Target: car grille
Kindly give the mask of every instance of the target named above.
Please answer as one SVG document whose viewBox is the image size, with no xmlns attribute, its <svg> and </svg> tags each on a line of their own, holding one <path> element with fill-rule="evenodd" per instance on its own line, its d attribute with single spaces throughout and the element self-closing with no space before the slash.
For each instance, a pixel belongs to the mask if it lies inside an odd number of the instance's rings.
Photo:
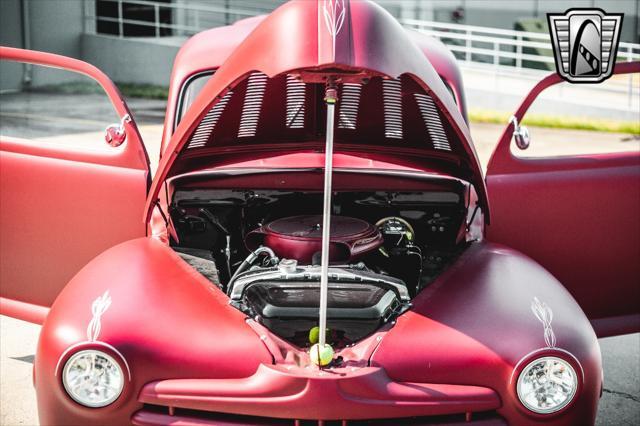
<svg viewBox="0 0 640 426">
<path fill-rule="evenodd" d="M 507 426 L 506 421 L 495 412 L 487 412 L 437 416 L 399 418 L 387 419 L 349 420 L 303 420 L 248 416 L 173 408 L 161 406 L 145 405 L 143 409 L 134 414 L 132 418 L 132 424 L 139 426 L 158 426 L 172 424 L 183 426 L 306 426 L 393 426 L 401 425 L 420 426 Z"/>
<path fill-rule="evenodd" d="M 262 364 L 252 376 L 238 379 L 170 379 L 147 383 L 140 392 L 138 398 L 145 408 L 136 413 L 132 420 L 135 425 L 152 426 L 168 424 L 179 426 L 214 425 L 350 425 L 408 425 L 467 424 L 480 425 L 505 424 L 496 421 L 495 413 L 501 405 L 499 396 L 492 389 L 469 385 L 437 384 L 405 382 L 394 382 L 380 367 L 364 367 L 353 371 L 345 369 L 333 369 L 330 374 L 291 366 Z M 393 416 L 393 420 L 378 419 Z"/>
</svg>

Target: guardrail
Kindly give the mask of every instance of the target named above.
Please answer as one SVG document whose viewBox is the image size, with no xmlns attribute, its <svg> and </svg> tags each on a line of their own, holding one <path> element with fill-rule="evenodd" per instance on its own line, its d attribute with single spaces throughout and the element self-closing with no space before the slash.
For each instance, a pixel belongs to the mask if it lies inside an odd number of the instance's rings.
<svg viewBox="0 0 640 426">
<path fill-rule="evenodd" d="M 540 70 L 550 71 L 554 70 L 554 60 L 548 33 L 541 33 L 411 19 L 398 19 L 402 25 L 439 39 L 462 61 L 468 65 L 496 67 L 496 74 L 516 74 L 535 78 L 539 78 Z M 268 3 L 255 3 L 253 8 L 239 8 L 234 5 L 233 0 L 220 0 L 218 4 L 211 2 L 203 4 L 179 3 L 167 3 L 150 0 L 99 0 L 102 5 L 111 5 L 111 16 L 97 14 L 96 0 L 85 2 L 85 32 L 96 33 L 100 22 L 116 24 L 117 30 L 113 33 L 122 38 L 127 36 L 127 26 L 135 26 L 149 29 L 146 34 L 159 38 L 167 35 L 187 37 L 212 27 L 230 24 L 240 19 L 268 13 L 277 1 L 273 0 Z M 617 60 L 622 61 L 640 60 L 640 44 L 623 42 L 619 44 Z M 630 75 L 626 91 L 631 99 L 633 88 Z M 144 15 L 146 19 L 133 19 L 125 17 L 126 12 L 139 16 Z M 383 5 L 396 4 L 390 0 L 380 0 Z"/>
<path fill-rule="evenodd" d="M 525 68 L 532 68 L 554 70 L 554 61 L 551 43 L 549 34 L 466 25 L 409 19 L 400 19 L 401 24 L 441 40 L 458 58 L 468 62 L 490 63 L 497 66 L 511 66 L 518 70 Z M 618 61 L 629 61 L 640 60 L 640 44 L 620 42 L 617 58 Z"/>
<path fill-rule="evenodd" d="M 409 19 L 400 19 L 401 24 L 407 27 L 437 38 L 445 44 L 463 64 L 493 72 L 495 87 L 499 92 L 502 86 L 500 82 L 501 77 L 516 76 L 521 79 L 539 80 L 544 74 L 555 70 L 555 63 L 549 34 L 466 25 Z M 637 82 L 634 87 L 633 74 L 629 74 L 624 85 L 594 85 L 593 90 L 604 92 L 617 92 L 625 95 L 627 108 L 634 108 L 637 103 Z M 640 44 L 621 42 L 618 47 L 617 61 L 640 61 Z"/>
</svg>

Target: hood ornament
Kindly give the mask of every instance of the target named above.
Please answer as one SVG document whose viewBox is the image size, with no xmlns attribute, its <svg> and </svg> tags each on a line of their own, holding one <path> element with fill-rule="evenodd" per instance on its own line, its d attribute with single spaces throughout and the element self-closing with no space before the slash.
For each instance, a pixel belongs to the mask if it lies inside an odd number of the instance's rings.
<svg viewBox="0 0 640 426">
<path fill-rule="evenodd" d="M 111 304 L 111 298 L 109 294 L 109 289 L 103 295 L 95 299 L 93 303 L 91 308 L 93 316 L 87 328 L 87 339 L 89 342 L 93 342 L 97 341 L 101 330 L 101 316 L 104 314 Z"/>
<path fill-rule="evenodd" d="M 550 307 L 546 303 L 542 302 L 535 296 L 531 304 L 531 309 L 534 314 L 543 325 L 544 329 L 544 339 L 546 344 L 548 348 L 556 348 L 556 338 L 552 328 L 551 324 L 553 317 L 553 313 Z"/>
</svg>

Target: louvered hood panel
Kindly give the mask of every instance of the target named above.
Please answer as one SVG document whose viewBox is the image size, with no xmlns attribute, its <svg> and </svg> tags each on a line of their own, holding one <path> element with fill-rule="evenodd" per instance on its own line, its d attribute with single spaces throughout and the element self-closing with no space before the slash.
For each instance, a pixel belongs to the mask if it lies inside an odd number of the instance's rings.
<svg viewBox="0 0 640 426">
<path fill-rule="evenodd" d="M 285 74 L 269 78 L 261 72 L 253 72 L 209 110 L 190 137 L 183 152 L 183 161 L 174 169 L 180 173 L 202 166 L 202 162 L 210 162 L 210 152 L 264 148 L 266 152 L 275 145 L 288 150 L 321 148 L 325 138 L 325 107 L 323 99 L 324 84 L 303 82 L 298 74 Z M 464 148 L 431 96 L 427 93 L 408 75 L 395 79 L 371 78 L 365 83 L 348 83 L 339 85 L 339 100 L 337 108 L 338 123 L 335 133 L 336 149 L 348 151 L 402 151 L 417 158 L 429 157 L 447 162 L 459 162 L 455 154 L 464 154 Z"/>
<path fill-rule="evenodd" d="M 151 188 L 147 206 L 147 219 L 164 180 L 178 174 L 240 161 L 287 153 L 323 150 L 325 135 L 324 77 L 334 76 L 339 79 L 339 96 L 334 151 L 415 167 L 421 166 L 473 182 L 488 217 L 486 193 L 480 167 L 467 126 L 452 97 L 432 65 L 395 19 L 380 7 L 367 1 L 318 0 L 290 2 L 282 6 L 262 21 L 218 70 L 206 85 L 178 126 L 165 152 Z"/>
</svg>

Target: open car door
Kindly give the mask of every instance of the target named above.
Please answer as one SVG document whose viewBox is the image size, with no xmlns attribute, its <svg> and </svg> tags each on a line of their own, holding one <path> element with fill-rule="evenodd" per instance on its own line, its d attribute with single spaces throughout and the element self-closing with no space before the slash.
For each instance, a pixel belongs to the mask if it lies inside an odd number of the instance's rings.
<svg viewBox="0 0 640 426">
<path fill-rule="evenodd" d="M 563 81 L 558 75 L 554 73 L 537 84 L 521 105 L 503 134 L 489 162 L 486 179 L 492 212 L 491 223 L 487 231 L 488 239 L 502 243 L 526 253 L 553 273 L 579 303 L 589 318 L 599 336 L 621 334 L 640 330 L 640 152 L 637 136 L 629 136 L 623 152 L 611 153 L 567 155 L 538 158 L 518 156 L 511 151 L 511 141 L 518 133 L 517 123 L 528 120 L 525 114 L 533 102 L 547 89 Z M 627 95 L 638 96 L 638 77 L 640 62 L 618 63 L 611 81 L 617 80 L 630 90 Z M 628 104 L 635 124 L 639 120 L 637 100 L 625 96 L 623 101 Z M 565 140 L 567 144 L 590 144 L 588 133 L 584 133 L 581 140 Z M 580 132 L 565 132 L 569 136 L 580 137 Z M 528 135 L 518 141 L 520 145 L 526 145 Z M 535 148 L 536 138 L 531 137 L 531 146 Z M 610 93 L 603 92 L 608 101 L 612 98 Z M 582 90 L 593 89 L 581 85 Z"/>
<path fill-rule="evenodd" d="M 138 131 L 118 90 L 105 74 L 93 66 L 75 59 L 47 53 L 2 47 L 0 51 L 1 64 L 3 71 L 28 69 L 32 77 L 30 89 L 1 94 L 0 103 L 0 286 L 0 313 L 40 324 L 59 292 L 80 268 L 104 250 L 120 242 L 145 235 L 145 225 L 141 218 L 149 182 L 149 161 Z M 105 130 L 103 122 L 107 116 L 108 123 L 116 123 Z M 95 107 L 96 98 L 104 101 L 102 107 Z M 61 88 L 56 95 L 52 95 L 52 88 Z M 84 91 L 87 84 L 93 88 Z"/>
</svg>

